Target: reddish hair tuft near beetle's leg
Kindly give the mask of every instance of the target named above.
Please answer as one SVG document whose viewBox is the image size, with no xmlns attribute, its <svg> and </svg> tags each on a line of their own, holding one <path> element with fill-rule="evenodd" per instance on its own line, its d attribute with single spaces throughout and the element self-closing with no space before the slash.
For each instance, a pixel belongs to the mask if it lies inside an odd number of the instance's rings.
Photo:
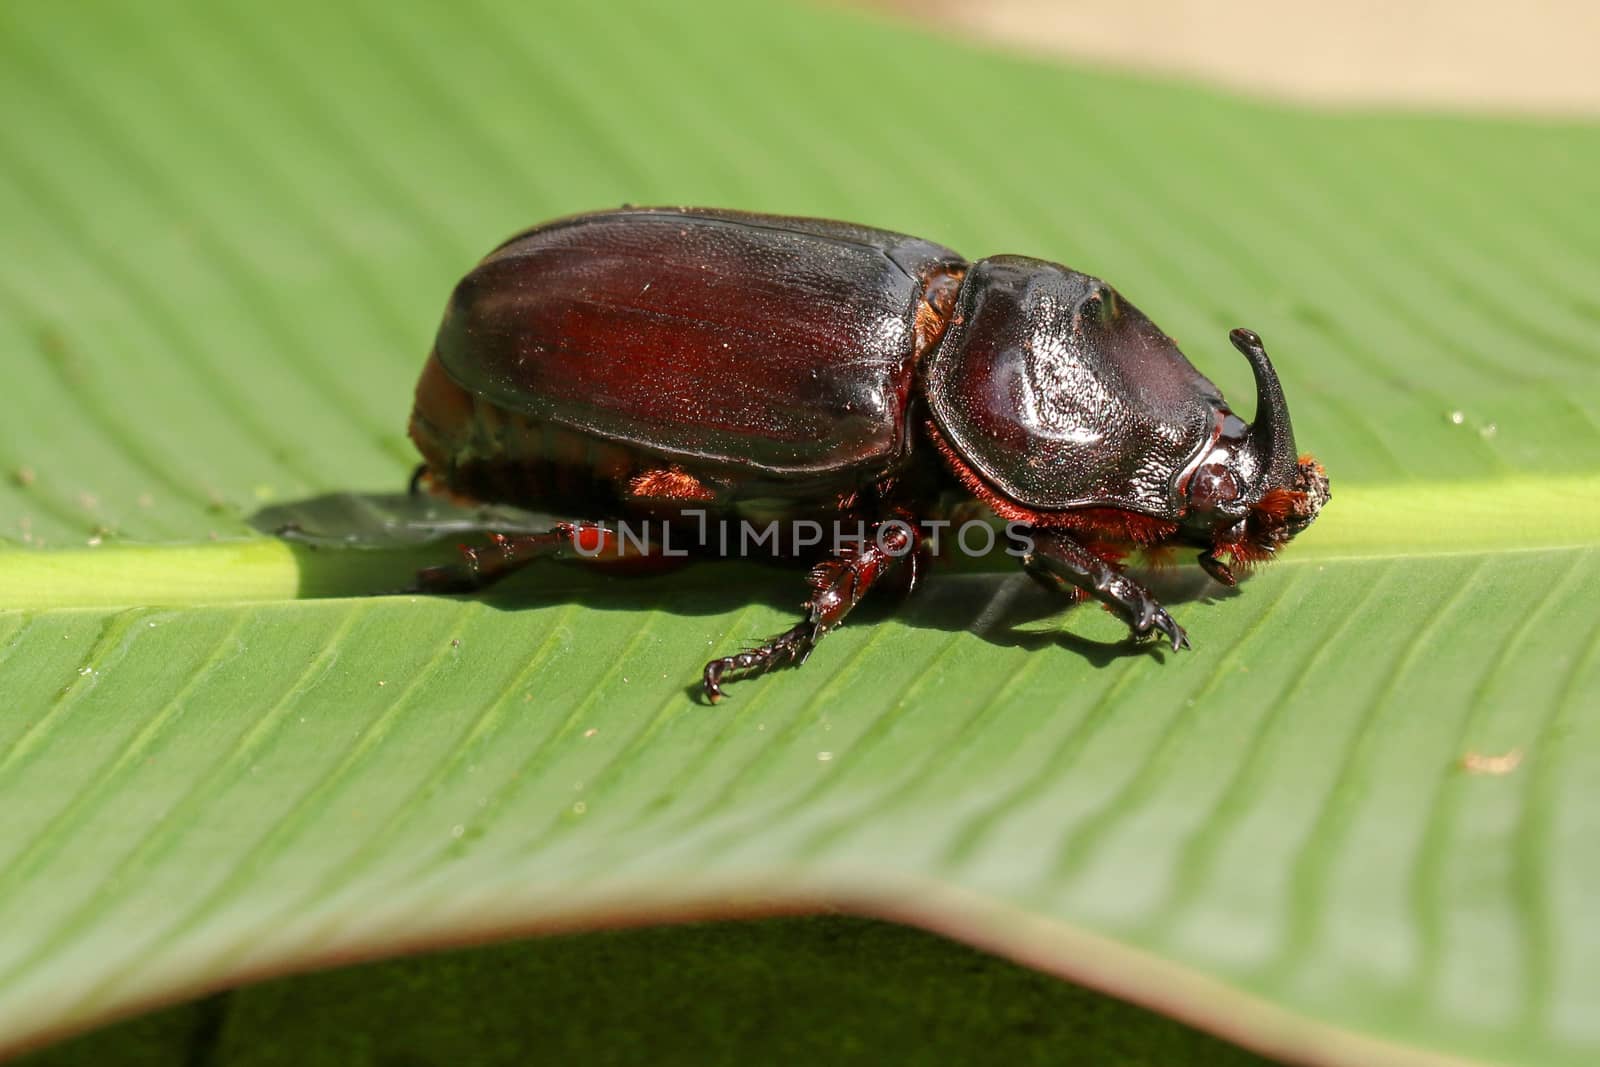
<svg viewBox="0 0 1600 1067">
<path fill-rule="evenodd" d="M 803 622 L 756 647 L 707 662 L 701 679 L 707 700 L 716 704 L 723 695 L 721 684 L 729 673 L 749 678 L 786 665 L 803 663 L 822 636 L 843 623 L 844 618 L 875 584 L 903 566 L 911 568 L 908 588 L 914 585 L 920 562 L 921 540 L 915 523 L 899 517 L 871 526 L 862 541 L 817 564 L 807 577 L 813 593 L 805 605 L 807 617 Z"/>
</svg>

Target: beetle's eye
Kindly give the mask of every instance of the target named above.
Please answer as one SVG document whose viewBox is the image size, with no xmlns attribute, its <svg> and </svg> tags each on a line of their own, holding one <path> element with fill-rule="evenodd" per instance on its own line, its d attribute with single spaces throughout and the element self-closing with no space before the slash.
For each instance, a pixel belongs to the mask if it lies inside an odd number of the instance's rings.
<svg viewBox="0 0 1600 1067">
<path fill-rule="evenodd" d="M 1193 504 L 1203 508 L 1212 508 L 1233 503 L 1239 498 L 1239 485 L 1232 472 L 1223 464 L 1213 463 L 1200 467 L 1194 475 L 1190 489 L 1190 497 Z"/>
</svg>

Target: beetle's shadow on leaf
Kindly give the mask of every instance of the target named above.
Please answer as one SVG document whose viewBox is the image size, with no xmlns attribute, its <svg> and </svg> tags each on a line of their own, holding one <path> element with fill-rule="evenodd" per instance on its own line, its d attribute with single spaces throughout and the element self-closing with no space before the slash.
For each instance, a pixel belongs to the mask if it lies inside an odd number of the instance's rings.
<svg viewBox="0 0 1600 1067">
<path fill-rule="evenodd" d="M 1106 625 L 1089 613 L 1101 610 L 1093 603 L 1070 604 L 1022 574 L 1000 572 L 933 576 L 896 616 L 909 624 L 947 631 L 968 630 L 996 645 L 1031 650 L 1060 646 L 1099 669 L 1125 658 L 1143 656 L 1161 662 L 1172 653 L 1171 646 L 1161 639 L 1138 640 L 1124 634 L 1105 641 L 1074 631 L 1082 629 L 1121 631 L 1121 623 Z M 1170 569 L 1137 573 L 1140 579 L 1162 603 L 1169 606 L 1236 595 L 1238 591 L 1220 587 L 1197 569 Z M 885 610 L 881 605 L 872 614 Z"/>
<path fill-rule="evenodd" d="M 406 593 L 419 569 L 459 562 L 456 544 L 485 544 L 487 533 L 543 532 L 555 525 L 555 517 L 507 507 L 460 507 L 427 495 L 341 492 L 263 507 L 247 519 L 254 529 L 288 543 L 300 570 L 300 597 L 311 598 Z M 655 568 L 658 573 L 627 573 L 624 568 L 573 562 L 538 561 L 475 596 L 494 607 L 513 610 L 559 602 L 580 602 L 600 610 L 635 610 L 652 606 L 683 615 L 719 614 L 750 603 L 764 603 L 789 610 L 805 599 L 802 569 L 779 565 L 705 562 Z M 715 580 L 703 567 L 717 567 Z"/>
<path fill-rule="evenodd" d="M 247 518 L 250 525 L 258 531 L 305 547 L 381 551 L 401 550 L 448 542 L 453 538 L 467 538 L 488 532 L 536 532 L 550 528 L 552 518 L 523 510 L 499 506 L 462 507 L 427 494 L 337 492 L 266 506 Z"/>
<path fill-rule="evenodd" d="M 510 508 L 461 508 L 430 497 L 404 494 L 333 493 L 263 508 L 249 519 L 256 530 L 282 538 L 291 546 L 301 573 L 301 597 L 373 595 L 404 590 L 421 567 L 456 561 L 454 542 L 479 542 L 488 531 L 509 533 L 548 530 L 553 518 Z M 851 626 L 871 625 L 892 618 L 906 625 L 945 632 L 968 631 L 995 645 L 1033 650 L 1059 646 L 1099 669 L 1132 655 L 1164 660 L 1172 650 L 1160 640 L 1096 639 L 1073 630 L 1108 630 L 1091 615 L 1094 604 L 1072 606 L 1024 576 L 1002 554 L 984 571 L 935 565 L 908 598 L 891 589 L 870 595 L 850 616 Z M 476 596 L 488 605 L 508 611 L 571 601 L 602 611 L 662 610 L 684 617 L 723 615 L 757 603 L 796 614 L 808 594 L 802 566 L 741 561 L 693 561 L 661 573 L 627 574 L 602 566 L 540 561 Z M 1167 606 L 1237 594 L 1190 567 L 1139 572 L 1140 580 Z"/>
</svg>

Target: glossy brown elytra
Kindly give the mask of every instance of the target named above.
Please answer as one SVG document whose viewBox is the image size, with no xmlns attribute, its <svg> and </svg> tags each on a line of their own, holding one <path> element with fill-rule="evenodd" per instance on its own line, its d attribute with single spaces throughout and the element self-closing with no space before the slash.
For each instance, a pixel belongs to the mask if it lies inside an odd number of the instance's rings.
<svg viewBox="0 0 1600 1067">
<path fill-rule="evenodd" d="M 625 532 L 628 520 L 657 520 L 663 538 L 729 555 L 727 540 L 708 546 L 707 525 L 774 523 L 777 551 L 816 554 L 803 621 L 763 644 L 707 663 L 702 674 L 707 697 L 719 699 L 725 677 L 800 662 L 876 583 L 898 570 L 912 584 L 927 555 L 928 530 L 960 506 L 980 505 L 1008 522 L 1022 544 L 1021 566 L 1048 586 L 1102 601 L 1138 635 L 1160 632 L 1176 650 L 1189 644 L 1183 628 L 1119 563 L 1133 549 L 1192 545 L 1209 575 L 1231 586 L 1237 569 L 1265 560 L 1313 520 L 1330 495 L 1322 467 L 1297 453 L 1284 395 L 1259 337 L 1241 328 L 1230 335 L 1255 372 L 1255 424 L 1246 424 L 1162 331 L 1106 283 L 1058 264 L 1012 255 L 969 262 L 951 250 L 913 237 L 834 221 L 660 207 L 601 212 L 550 222 L 501 244 L 457 285 L 418 386 L 409 430 L 425 461 L 419 477 L 429 489 L 479 501 L 513 504 L 568 517 L 546 533 L 498 537 L 458 565 L 425 570 L 418 583 L 427 590 L 476 589 L 541 556 L 605 558 L 663 550 Z M 827 525 L 863 534 L 858 540 L 812 539 L 794 531 Z"/>
</svg>

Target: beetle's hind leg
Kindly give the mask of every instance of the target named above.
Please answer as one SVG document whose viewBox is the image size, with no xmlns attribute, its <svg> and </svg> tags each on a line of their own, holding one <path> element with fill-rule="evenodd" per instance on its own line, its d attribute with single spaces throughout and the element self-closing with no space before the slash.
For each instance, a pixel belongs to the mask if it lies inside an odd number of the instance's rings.
<svg viewBox="0 0 1600 1067">
<path fill-rule="evenodd" d="M 1174 651 L 1190 647 L 1185 631 L 1146 589 L 1116 566 L 1099 557 L 1064 532 L 1034 530 L 1030 531 L 1035 549 L 1023 558 L 1022 565 L 1029 574 L 1046 585 L 1069 586 L 1068 592 L 1085 594 L 1101 601 L 1123 620 L 1134 634 L 1141 637 L 1157 631 L 1169 638 Z"/>
<path fill-rule="evenodd" d="M 537 533 L 508 534 L 490 533 L 487 546 L 460 546 L 462 562 L 426 568 L 418 572 L 410 592 L 437 593 L 458 593 L 479 590 L 500 581 L 538 559 L 601 558 L 606 556 L 612 545 L 612 532 L 596 522 L 559 523 L 550 530 Z"/>
<path fill-rule="evenodd" d="M 838 626 L 871 587 L 903 565 L 911 568 L 910 583 L 913 587 L 920 562 L 920 538 L 911 522 L 893 521 L 873 527 L 863 541 L 814 566 L 808 577 L 813 596 L 805 603 L 806 620 L 754 648 L 708 662 L 701 679 L 707 699 L 714 704 L 723 697 L 722 684 L 728 674 L 749 678 L 786 665 L 803 663 L 822 636 Z"/>
</svg>

